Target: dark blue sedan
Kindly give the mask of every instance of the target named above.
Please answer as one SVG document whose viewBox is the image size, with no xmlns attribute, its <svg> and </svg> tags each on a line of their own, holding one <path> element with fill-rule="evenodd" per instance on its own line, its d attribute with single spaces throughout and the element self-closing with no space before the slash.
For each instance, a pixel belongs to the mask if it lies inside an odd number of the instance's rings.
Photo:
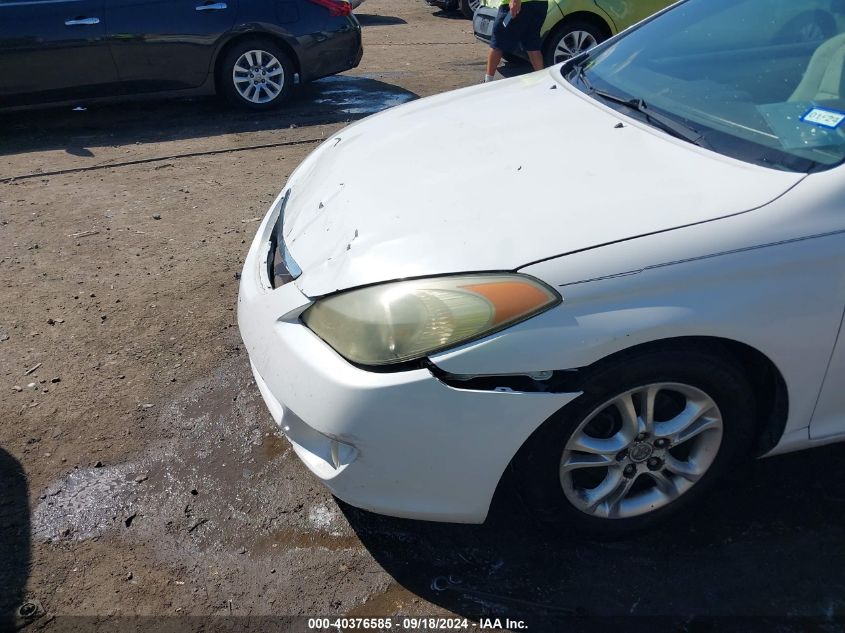
<svg viewBox="0 0 845 633">
<path fill-rule="evenodd" d="M 297 79 L 302 83 L 357 67 L 363 54 L 360 26 L 348 1 L 344 0 L 0 0 L 0 107 L 86 102 L 135 95 L 177 94 L 183 96 L 218 93 L 235 105 L 256 110 L 275 108 L 288 98 Z"/>
</svg>

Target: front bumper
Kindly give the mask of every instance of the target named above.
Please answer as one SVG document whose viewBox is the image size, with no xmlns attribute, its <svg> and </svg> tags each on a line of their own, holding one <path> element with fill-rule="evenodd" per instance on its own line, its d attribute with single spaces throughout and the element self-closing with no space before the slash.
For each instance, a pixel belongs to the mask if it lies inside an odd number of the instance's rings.
<svg viewBox="0 0 845 633">
<path fill-rule="evenodd" d="M 292 283 L 271 290 L 266 273 L 269 237 L 276 217 L 267 215 L 247 256 L 240 288 L 237 318 L 258 386 L 272 414 L 307 467 L 338 497 L 353 505 L 384 514 L 410 518 L 471 523 L 483 523 L 502 473 L 520 446 L 546 418 L 575 398 L 577 394 L 513 393 L 462 390 L 445 385 L 426 369 L 389 373 L 370 372 L 352 366 L 301 323 L 299 316 L 312 302 Z"/>
</svg>

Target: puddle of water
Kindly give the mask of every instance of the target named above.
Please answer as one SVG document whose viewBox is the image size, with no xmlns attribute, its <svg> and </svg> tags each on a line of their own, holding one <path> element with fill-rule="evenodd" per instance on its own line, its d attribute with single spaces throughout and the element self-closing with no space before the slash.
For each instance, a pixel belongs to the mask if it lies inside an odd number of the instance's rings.
<svg viewBox="0 0 845 633">
<path fill-rule="evenodd" d="M 112 529 L 121 529 L 128 520 L 131 526 L 137 505 L 138 483 L 133 479 L 144 471 L 139 464 L 127 463 L 121 465 L 73 471 L 60 481 L 53 484 L 44 492 L 44 497 L 34 510 L 31 523 L 33 536 L 39 540 L 66 538 L 77 540 L 90 539 Z"/>
<path fill-rule="evenodd" d="M 321 548 L 329 550 L 355 550 L 361 547 L 357 536 L 351 535 L 329 535 L 321 533 L 310 533 L 297 530 L 285 529 L 280 529 L 258 539 L 253 546 L 253 551 L 260 552 L 265 552 L 275 549 L 289 549 L 298 548 L 302 549 L 315 548 Z"/>
<path fill-rule="evenodd" d="M 418 98 L 415 94 L 400 88 L 365 77 L 345 76 L 341 75 L 322 79 L 313 84 L 318 91 L 317 98 L 313 100 L 318 104 L 331 105 L 335 107 L 341 112 L 353 115 L 370 115 L 408 102 Z"/>
<path fill-rule="evenodd" d="M 420 605 L 424 603 L 412 593 L 398 584 L 393 583 L 389 586 L 385 592 L 371 597 L 345 615 L 350 618 L 359 617 L 363 618 L 372 617 L 382 617 L 387 613 L 401 613 L 407 615 L 414 615 L 421 611 Z"/>
<path fill-rule="evenodd" d="M 281 457 L 283 457 L 292 450 L 287 440 L 278 433 L 273 432 L 265 436 L 264 440 L 261 445 L 262 458 L 269 461 Z"/>
<path fill-rule="evenodd" d="M 260 600 L 273 586 L 278 594 L 295 587 L 306 598 L 298 605 L 285 605 L 294 614 L 353 608 L 365 596 L 385 590 L 390 577 L 375 564 L 329 494 L 305 469 L 279 434 L 255 387 L 245 358 L 237 358 L 203 381 L 191 386 L 170 403 L 161 403 L 159 418 L 145 425 L 150 437 L 150 449 L 129 463 L 72 472 L 49 487 L 32 515 L 34 537 L 67 543 L 98 537 L 129 542 L 143 563 L 135 562 L 136 577 L 143 576 L 142 565 L 163 565 L 175 569 L 192 570 L 189 582 L 207 587 L 210 601 L 242 596 L 241 603 L 261 613 L 274 613 L 275 605 Z M 324 591 L 331 577 L 340 584 L 329 592 Z"/>
</svg>

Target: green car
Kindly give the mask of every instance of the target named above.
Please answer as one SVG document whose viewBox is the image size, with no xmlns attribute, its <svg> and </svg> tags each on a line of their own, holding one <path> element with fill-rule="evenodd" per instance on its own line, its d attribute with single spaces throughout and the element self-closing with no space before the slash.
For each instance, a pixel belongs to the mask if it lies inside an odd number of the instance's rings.
<svg viewBox="0 0 845 633">
<path fill-rule="evenodd" d="M 562 62 L 588 49 L 673 3 L 675 0 L 550 0 L 547 18 L 542 30 L 544 59 L 547 66 Z M 486 42 L 490 42 L 495 16 L 500 4 L 500 0 L 482 0 L 482 4 L 476 12 L 474 18 L 474 31 L 477 38 Z M 513 59 L 519 52 L 506 52 L 506 59 Z"/>
<path fill-rule="evenodd" d="M 676 0 L 549 0 L 549 11 L 542 31 L 544 60 L 546 67 L 563 62 L 674 3 Z M 749 47 L 753 48 L 757 40 L 787 44 L 805 44 L 828 39 L 841 31 L 845 18 L 845 0 L 806 0 L 779 6 L 778 16 L 760 16 L 753 19 L 754 28 L 750 29 L 747 22 L 737 22 L 734 27 L 754 34 L 749 39 Z M 481 0 L 481 5 L 474 15 L 474 31 L 477 38 L 489 44 L 500 0 Z M 505 58 L 514 61 L 522 56 L 522 51 L 505 51 Z M 707 49 L 712 33 L 705 33 L 701 42 L 702 49 Z"/>
</svg>

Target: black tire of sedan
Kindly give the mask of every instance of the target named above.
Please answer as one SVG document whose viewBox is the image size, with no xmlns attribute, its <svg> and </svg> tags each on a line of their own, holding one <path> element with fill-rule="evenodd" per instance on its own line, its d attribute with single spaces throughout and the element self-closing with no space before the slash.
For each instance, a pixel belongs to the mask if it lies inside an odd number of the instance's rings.
<svg viewBox="0 0 845 633">
<path fill-rule="evenodd" d="M 546 40 L 543 51 L 544 64 L 548 67 L 564 61 L 581 53 L 604 41 L 608 37 L 596 25 L 586 20 L 573 19 L 563 21 Z"/>
<path fill-rule="evenodd" d="M 217 85 L 219 90 L 230 104 L 240 108 L 262 111 L 278 107 L 290 98 L 294 79 L 294 65 L 289 56 L 283 49 L 268 39 L 251 39 L 240 42 L 227 51 L 218 68 Z"/>
<path fill-rule="evenodd" d="M 727 355 L 693 347 L 678 350 L 660 349 L 625 357 L 599 367 L 586 377 L 583 394 L 547 421 L 531 436 L 512 462 L 517 492 L 538 522 L 559 526 L 564 534 L 572 529 L 592 538 L 617 538 L 644 529 L 679 511 L 702 494 L 742 457 L 749 455 L 753 439 L 756 405 L 751 386 L 738 365 Z"/>
</svg>

